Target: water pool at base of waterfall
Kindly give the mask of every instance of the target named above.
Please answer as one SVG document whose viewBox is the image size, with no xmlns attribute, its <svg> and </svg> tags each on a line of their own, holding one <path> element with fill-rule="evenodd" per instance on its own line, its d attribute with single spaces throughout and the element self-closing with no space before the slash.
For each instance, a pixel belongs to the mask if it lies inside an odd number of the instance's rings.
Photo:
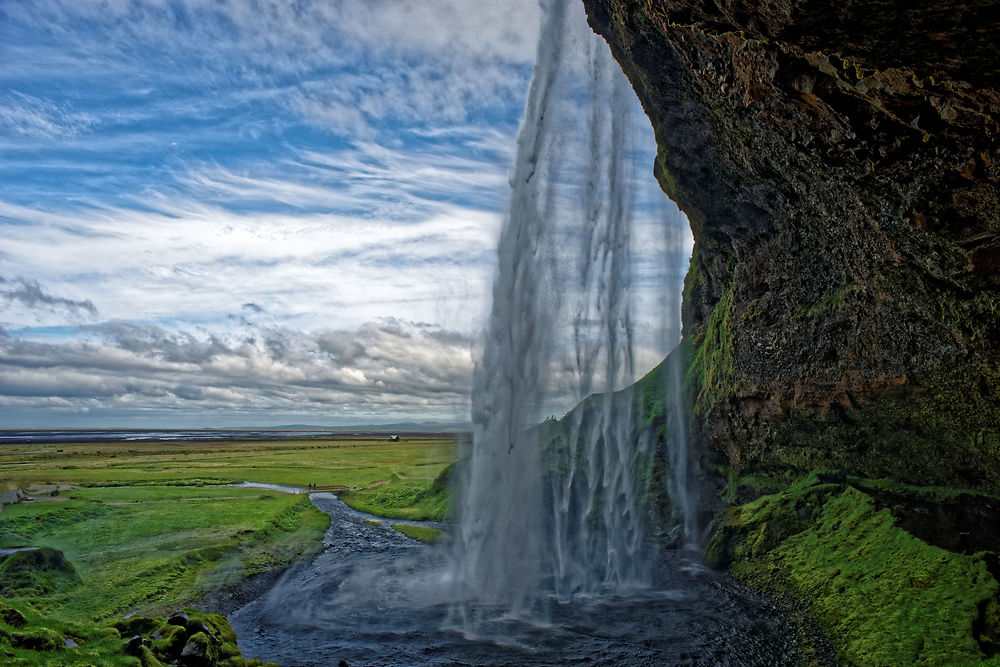
<svg viewBox="0 0 1000 667">
<path fill-rule="evenodd" d="M 508 613 L 496 616 L 489 605 L 463 606 L 475 619 L 455 617 L 455 593 L 447 580 L 446 551 L 417 543 L 391 529 L 391 519 L 378 526 L 364 522 L 371 517 L 354 511 L 329 494 L 313 494 L 314 503 L 333 517 L 323 553 L 290 569 L 262 596 L 229 616 L 245 656 L 276 661 L 284 667 L 337 665 L 342 659 L 352 666 L 451 665 L 794 665 L 797 646 L 781 613 L 770 603 L 721 574 L 703 568 L 681 552 L 667 551 L 658 559 L 652 587 L 603 595 L 576 596 L 565 600 L 541 597 L 538 605 L 518 618 Z M 479 627 L 478 637 L 468 630 Z"/>
</svg>

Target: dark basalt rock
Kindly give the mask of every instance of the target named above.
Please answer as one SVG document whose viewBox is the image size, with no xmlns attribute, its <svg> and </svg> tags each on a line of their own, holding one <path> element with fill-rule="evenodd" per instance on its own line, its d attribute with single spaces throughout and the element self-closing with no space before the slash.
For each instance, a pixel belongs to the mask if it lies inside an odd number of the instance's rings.
<svg viewBox="0 0 1000 667">
<path fill-rule="evenodd" d="M 122 649 L 124 653 L 135 656 L 138 655 L 143 645 L 143 638 L 137 634 L 122 642 Z"/>
<path fill-rule="evenodd" d="M 707 4 L 690 0 L 584 0 L 592 27 L 607 39 L 654 125 L 659 151 L 654 170 L 663 188 L 689 216 L 697 245 L 685 288 L 684 327 L 692 352 L 691 383 L 700 434 L 737 474 L 775 475 L 824 467 L 921 484 L 953 485 L 994 492 L 1000 490 L 1000 117 L 1000 85 L 995 45 L 1000 29 L 1000 9 L 987 2 L 881 0 L 820 3 L 803 0 L 729 0 Z"/>
</svg>

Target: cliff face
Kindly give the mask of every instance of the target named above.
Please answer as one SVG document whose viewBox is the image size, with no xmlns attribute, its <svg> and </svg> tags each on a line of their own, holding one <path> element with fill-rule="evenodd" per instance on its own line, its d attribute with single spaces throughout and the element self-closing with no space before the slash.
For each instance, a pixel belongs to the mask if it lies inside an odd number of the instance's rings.
<svg viewBox="0 0 1000 667">
<path fill-rule="evenodd" d="M 994 42 L 1000 33 L 1000 7 L 988 2 L 873 0 L 832 3 L 789 0 L 584 0 L 592 27 L 607 39 L 654 124 L 659 151 L 654 170 L 665 192 L 689 215 L 697 245 L 685 289 L 684 326 L 691 350 L 692 396 L 702 437 L 727 458 L 732 471 L 757 475 L 824 467 L 912 482 L 1000 490 L 1000 77 Z"/>
</svg>

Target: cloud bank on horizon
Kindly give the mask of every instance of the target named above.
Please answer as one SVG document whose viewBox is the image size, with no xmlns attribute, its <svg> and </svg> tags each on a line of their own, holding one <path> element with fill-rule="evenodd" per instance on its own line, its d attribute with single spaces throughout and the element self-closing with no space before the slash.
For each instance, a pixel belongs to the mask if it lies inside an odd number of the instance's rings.
<svg viewBox="0 0 1000 667">
<path fill-rule="evenodd" d="M 337 424 L 401 420 L 467 420 L 476 339 L 486 316 L 497 236 L 507 198 L 507 176 L 534 55 L 538 9 L 535 0 L 473 1 L 326 0 L 11 0 L 0 5 L 0 176 L 0 426 L 221 426 L 302 423 Z M 647 251 L 689 253 L 689 241 Z M 639 171 L 646 176 L 651 153 L 645 153 Z M 653 345 L 645 355 L 651 364 L 660 352 Z"/>
</svg>

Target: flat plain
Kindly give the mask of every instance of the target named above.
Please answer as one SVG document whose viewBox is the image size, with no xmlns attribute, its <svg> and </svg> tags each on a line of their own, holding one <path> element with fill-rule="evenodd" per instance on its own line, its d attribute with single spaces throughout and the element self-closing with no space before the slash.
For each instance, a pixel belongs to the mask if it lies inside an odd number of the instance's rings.
<svg viewBox="0 0 1000 667">
<path fill-rule="evenodd" d="M 31 488 L 37 500 L 5 506 L 0 513 L 0 547 L 30 546 L 56 550 L 68 561 L 65 567 L 46 562 L 43 569 L 19 567 L 21 575 L 0 581 L 0 596 L 19 609 L 63 622 L 102 622 L 128 614 L 165 613 L 254 575 L 278 570 L 321 549 L 329 517 L 314 507 L 306 495 L 215 485 L 246 481 L 301 487 L 305 486 L 358 488 L 367 511 L 379 512 L 379 497 L 391 498 L 394 510 L 410 496 L 427 504 L 436 477 L 457 457 L 453 437 L 446 435 L 412 435 L 390 442 L 387 435 L 343 436 L 276 441 L 50 443 L 0 446 L 0 489 Z M 0 569 L 11 559 L 0 555 Z M 27 561 L 23 554 L 12 561 Z"/>
</svg>

